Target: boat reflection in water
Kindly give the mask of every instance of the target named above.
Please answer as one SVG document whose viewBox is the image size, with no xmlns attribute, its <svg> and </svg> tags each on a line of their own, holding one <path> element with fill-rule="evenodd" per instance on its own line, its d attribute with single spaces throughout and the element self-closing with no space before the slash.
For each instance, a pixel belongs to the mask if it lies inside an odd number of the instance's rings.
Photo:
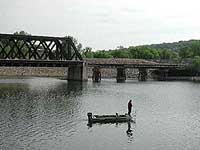
<svg viewBox="0 0 200 150">
<path fill-rule="evenodd" d="M 124 132 L 122 132 L 127 134 L 125 135 L 129 138 L 127 139 L 129 144 L 130 141 L 130 143 L 134 141 L 134 137 L 136 129 L 136 122 L 134 121 L 130 121 L 126 122 L 110 122 L 94 123 L 88 122 L 87 127 L 88 125 L 88 129 L 91 129 L 93 126 L 94 124 L 94 127 L 99 126 L 97 127 L 101 127 L 106 130 L 110 130 L 112 128 L 113 131 L 113 126 L 109 126 L 110 125 L 115 124 L 115 127 L 118 128 L 120 125 L 121 127 L 119 128 L 123 128 Z M 126 127 L 122 127 L 126 124 L 124 123 L 127 123 L 127 126 Z M 116 129 L 116 135 L 118 132 Z M 106 126 L 107 124 L 108 126 Z"/>
<path fill-rule="evenodd" d="M 132 130 L 133 131 L 131 128 L 131 122 L 129 120 L 128 124 L 128 128 L 126 132 L 128 136 L 132 136 L 133 134 Z"/>
</svg>

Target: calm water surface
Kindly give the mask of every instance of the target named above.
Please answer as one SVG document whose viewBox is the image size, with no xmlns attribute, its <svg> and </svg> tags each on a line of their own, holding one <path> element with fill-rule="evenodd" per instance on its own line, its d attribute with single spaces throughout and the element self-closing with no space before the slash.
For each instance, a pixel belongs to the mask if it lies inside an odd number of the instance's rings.
<svg viewBox="0 0 200 150">
<path fill-rule="evenodd" d="M 0 149 L 5 150 L 16 150 L 20 149 L 41 150 L 100 150 L 130 150 L 134 149 L 141 150 L 200 150 L 200 83 L 184 82 L 162 82 L 150 81 L 146 82 L 128 81 L 125 83 L 116 83 L 115 80 L 104 80 L 100 83 L 92 83 L 91 81 L 82 84 L 77 82 L 69 82 L 62 80 L 46 78 L 33 78 L 29 79 L 0 79 Z M 133 112 L 136 112 L 136 123 L 131 123 L 132 134 L 127 135 L 128 123 L 112 124 L 95 124 L 91 127 L 87 127 L 87 112 L 91 112 L 95 114 L 114 114 L 117 112 L 123 115 L 127 110 L 127 103 L 129 99 L 133 99 L 134 108 Z"/>
</svg>

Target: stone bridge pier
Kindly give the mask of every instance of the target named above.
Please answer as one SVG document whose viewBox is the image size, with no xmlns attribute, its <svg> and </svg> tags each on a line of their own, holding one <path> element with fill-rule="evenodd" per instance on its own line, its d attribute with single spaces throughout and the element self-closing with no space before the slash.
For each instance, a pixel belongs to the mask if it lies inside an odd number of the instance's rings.
<svg viewBox="0 0 200 150">
<path fill-rule="evenodd" d="M 166 81 L 167 79 L 169 70 L 167 69 L 159 69 L 158 73 L 159 72 L 158 80 L 162 81 Z"/>
<path fill-rule="evenodd" d="M 95 67 L 92 69 L 93 75 L 92 73 L 92 78 L 93 82 L 100 82 L 101 80 L 101 72 L 99 67 Z"/>
<path fill-rule="evenodd" d="M 147 74 L 148 76 L 147 71 L 147 69 L 145 68 L 139 68 L 138 71 L 139 69 L 138 80 L 141 81 L 146 81 L 147 79 Z"/>
<path fill-rule="evenodd" d="M 125 82 L 126 78 L 126 69 L 123 67 L 118 67 L 117 70 L 117 74 L 116 78 L 117 82 Z"/>
<path fill-rule="evenodd" d="M 68 70 L 68 81 L 86 81 L 88 80 L 87 69 L 87 63 L 85 62 L 81 63 L 83 64 L 73 65 L 69 65 Z"/>
<path fill-rule="evenodd" d="M 159 81 L 166 81 L 168 77 L 169 69 L 165 69 L 164 68 L 160 69 L 157 69 L 152 72 L 153 74 L 153 78 Z"/>
</svg>

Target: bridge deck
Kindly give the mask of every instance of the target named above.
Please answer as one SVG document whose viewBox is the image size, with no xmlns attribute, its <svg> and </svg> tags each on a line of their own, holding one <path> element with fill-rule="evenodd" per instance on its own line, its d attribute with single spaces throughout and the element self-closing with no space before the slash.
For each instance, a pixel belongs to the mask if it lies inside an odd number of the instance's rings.
<svg viewBox="0 0 200 150">
<path fill-rule="evenodd" d="M 181 69 L 185 67 L 185 65 L 176 64 L 172 64 L 154 63 L 141 63 L 137 62 L 127 63 L 126 62 L 120 63 L 115 63 L 109 62 L 103 63 L 93 62 L 86 60 L 87 61 L 79 60 L 35 60 L 17 59 L 0 59 L 0 66 L 22 66 L 27 67 L 25 66 L 36 67 L 66 67 L 74 65 L 81 65 L 85 62 L 87 62 L 89 67 L 93 67 L 108 68 L 117 68 L 121 67 L 126 68 L 139 68 L 160 69 Z"/>
<path fill-rule="evenodd" d="M 93 67 L 108 68 L 116 68 L 120 67 L 127 68 L 145 68 L 154 69 L 158 68 L 159 70 L 159 68 L 162 69 L 178 69 L 185 68 L 185 65 L 171 64 L 94 64 L 88 63 L 88 66 Z"/>
<path fill-rule="evenodd" d="M 106 59 L 99 58 L 95 59 L 86 59 L 88 66 L 92 67 L 109 68 L 116 68 L 120 67 L 127 68 L 145 68 L 154 69 L 158 68 L 162 69 L 180 69 L 185 68 L 185 65 L 181 64 L 162 63 L 159 63 L 142 59 L 127 59 L 121 58 L 115 59 L 117 58 Z"/>
</svg>

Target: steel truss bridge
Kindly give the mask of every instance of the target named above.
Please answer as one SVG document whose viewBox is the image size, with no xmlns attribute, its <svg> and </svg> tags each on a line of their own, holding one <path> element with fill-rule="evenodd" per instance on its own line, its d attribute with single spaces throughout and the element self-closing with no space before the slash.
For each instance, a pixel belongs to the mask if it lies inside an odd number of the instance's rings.
<svg viewBox="0 0 200 150">
<path fill-rule="evenodd" d="M 20 35 L 4 34 L 0 34 L 0 66 L 5 66 L 9 67 L 14 66 L 19 67 L 19 66 L 42 67 L 68 67 L 68 77 L 67 75 L 68 80 L 75 80 L 82 81 L 87 80 L 87 74 L 86 70 L 85 63 L 81 55 L 76 48 L 76 47 L 71 38 L 65 37 L 56 37 L 40 36 Z"/>
<path fill-rule="evenodd" d="M 77 50 L 71 38 L 63 37 L 58 37 L 38 36 L 20 35 L 4 34 L 0 34 L 0 66 L 50 66 L 63 67 L 74 64 L 75 65 L 83 62 L 83 59 L 81 55 Z"/>
</svg>

